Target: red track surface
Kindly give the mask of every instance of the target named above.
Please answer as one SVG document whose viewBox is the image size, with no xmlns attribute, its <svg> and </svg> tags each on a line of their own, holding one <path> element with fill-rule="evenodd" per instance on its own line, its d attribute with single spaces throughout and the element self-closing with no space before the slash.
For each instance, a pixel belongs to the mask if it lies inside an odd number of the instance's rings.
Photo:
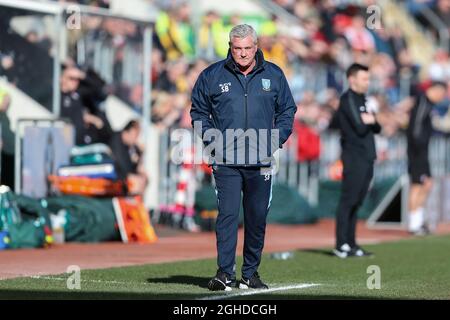
<svg viewBox="0 0 450 320">
<path fill-rule="evenodd" d="M 69 265 L 78 265 L 82 269 L 92 269 L 167 262 L 205 258 L 212 258 L 216 256 L 215 239 L 215 233 L 206 233 L 194 234 L 182 232 L 175 232 L 163 226 L 157 226 L 156 229 L 160 239 L 157 243 L 149 245 L 114 243 L 84 244 L 72 243 L 54 246 L 47 249 L 0 250 L 0 279 L 11 278 L 22 276 L 58 274 L 66 272 Z M 335 225 L 333 220 L 323 220 L 313 225 L 284 226 L 280 225 L 268 225 L 264 252 L 271 252 L 300 249 L 330 247 L 334 246 L 334 231 Z M 399 230 L 368 230 L 363 221 L 359 221 L 357 238 L 361 244 L 373 243 L 396 240 L 410 237 L 407 232 Z M 450 223 L 439 225 L 437 234 L 450 234 Z M 238 255 L 242 253 L 243 235 L 243 230 L 239 231 Z"/>
</svg>

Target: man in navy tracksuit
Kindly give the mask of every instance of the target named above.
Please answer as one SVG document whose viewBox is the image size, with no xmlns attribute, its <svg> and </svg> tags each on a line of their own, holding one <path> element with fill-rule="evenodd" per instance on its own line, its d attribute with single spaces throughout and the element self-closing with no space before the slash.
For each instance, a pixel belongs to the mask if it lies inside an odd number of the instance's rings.
<svg viewBox="0 0 450 320">
<path fill-rule="evenodd" d="M 236 284 L 235 265 L 239 212 L 242 192 L 243 200 L 245 232 L 242 274 L 238 287 L 242 289 L 253 288 L 268 288 L 259 277 L 257 270 L 259 266 L 264 243 L 266 220 L 271 201 L 272 179 L 270 168 L 273 153 L 287 140 L 292 131 L 293 118 L 297 109 L 284 74 L 280 68 L 264 59 L 262 52 L 257 48 L 257 35 L 252 27 L 246 24 L 235 26 L 230 33 L 230 49 L 227 59 L 214 63 L 201 73 L 193 89 L 191 114 L 193 126 L 201 136 L 207 148 L 214 142 L 211 155 L 216 188 L 219 213 L 216 224 L 218 260 L 218 270 L 216 276 L 207 284 L 210 290 L 229 290 Z M 201 130 L 197 129 L 200 123 Z"/>
</svg>

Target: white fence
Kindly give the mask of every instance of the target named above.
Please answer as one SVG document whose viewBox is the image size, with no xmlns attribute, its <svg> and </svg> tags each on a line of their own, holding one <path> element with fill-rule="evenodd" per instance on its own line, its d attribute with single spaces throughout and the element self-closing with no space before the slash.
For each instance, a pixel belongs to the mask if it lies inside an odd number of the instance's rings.
<svg viewBox="0 0 450 320">
<path fill-rule="evenodd" d="M 320 159 L 315 161 L 301 162 L 297 160 L 297 136 L 292 134 L 290 143 L 285 145 L 280 151 L 278 172 L 274 177 L 275 182 L 287 184 L 296 189 L 312 206 L 317 205 L 320 181 L 330 179 L 330 168 L 340 157 L 341 150 L 339 133 L 333 132 L 328 132 L 321 135 L 321 150 Z M 375 173 L 374 178 L 379 181 L 387 178 L 398 177 L 407 173 L 406 139 L 404 135 L 399 135 L 394 137 L 377 139 L 377 150 L 384 155 L 375 164 Z M 180 166 L 171 161 L 171 153 L 174 143 L 170 138 L 173 129 L 160 135 L 159 155 L 159 179 L 158 183 L 159 195 L 159 204 L 163 206 L 173 203 L 176 192 L 177 178 Z M 441 177 L 450 174 L 450 138 L 440 137 L 433 137 L 430 146 L 430 157 L 432 174 L 437 177 Z M 196 170 L 198 182 L 205 176 L 201 170 Z"/>
</svg>

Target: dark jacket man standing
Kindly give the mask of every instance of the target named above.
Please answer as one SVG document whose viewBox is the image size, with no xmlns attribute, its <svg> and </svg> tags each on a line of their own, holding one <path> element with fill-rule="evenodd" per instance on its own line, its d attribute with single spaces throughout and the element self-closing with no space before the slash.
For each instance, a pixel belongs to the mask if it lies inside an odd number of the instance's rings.
<svg viewBox="0 0 450 320">
<path fill-rule="evenodd" d="M 352 64 L 347 71 L 347 76 L 350 88 L 341 97 L 337 115 L 341 135 L 343 170 L 343 177 L 340 202 L 337 209 L 336 230 L 336 247 L 333 254 L 344 259 L 349 256 L 364 256 L 370 254 L 359 247 L 356 242 L 356 234 L 357 213 L 368 191 L 373 175 L 373 170 L 376 153 L 374 134 L 380 132 L 381 128 L 376 120 L 375 115 L 367 110 L 365 94 L 369 86 L 369 71 L 367 67 L 359 64 Z"/>
<path fill-rule="evenodd" d="M 193 89 L 191 114 L 194 130 L 199 122 L 202 130 L 196 129 L 208 146 L 211 131 L 218 142 L 214 149 L 213 172 L 215 179 L 219 212 L 216 225 L 218 260 L 218 272 L 208 285 L 209 290 L 230 290 L 235 283 L 235 258 L 237 241 L 238 219 L 242 192 L 243 198 L 245 233 L 242 274 L 238 287 L 242 289 L 253 288 L 267 288 L 260 278 L 257 271 L 260 263 L 264 242 L 266 219 L 270 205 L 272 191 L 272 177 L 269 171 L 261 169 L 271 164 L 267 160 L 288 138 L 292 131 L 292 126 L 296 107 L 285 76 L 279 67 L 265 60 L 262 53 L 257 46 L 257 35 L 252 27 L 246 24 L 235 26 L 230 33 L 230 51 L 226 59 L 213 64 L 201 73 Z"/>
<path fill-rule="evenodd" d="M 431 191 L 433 183 L 429 161 L 429 143 L 433 132 L 432 117 L 433 106 L 444 101 L 447 95 L 447 84 L 442 82 L 433 82 L 424 94 L 417 95 L 415 104 L 410 114 L 409 125 L 407 131 L 408 153 L 408 172 L 410 176 L 409 203 L 409 212 L 408 229 L 410 233 L 417 235 L 424 235 L 430 232 L 426 219 L 425 205 L 429 194 Z"/>
<path fill-rule="evenodd" d="M 7 112 L 11 102 L 11 98 L 5 89 L 0 87 L 0 127 L 1 135 L 0 144 L 1 156 L 0 161 L 1 165 L 0 172 L 0 184 L 9 186 L 13 191 L 15 186 L 14 181 L 15 139 L 15 133 L 11 130 L 10 121 Z"/>
</svg>

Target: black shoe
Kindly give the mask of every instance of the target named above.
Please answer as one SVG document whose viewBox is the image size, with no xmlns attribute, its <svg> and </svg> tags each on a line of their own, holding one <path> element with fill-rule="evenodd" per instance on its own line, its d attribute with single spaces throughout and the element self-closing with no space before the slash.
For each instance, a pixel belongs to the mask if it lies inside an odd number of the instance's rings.
<svg viewBox="0 0 450 320">
<path fill-rule="evenodd" d="M 239 289 L 250 289 L 248 288 L 257 289 L 267 289 L 269 288 L 265 283 L 264 284 L 260 278 L 258 273 L 256 271 L 250 279 L 247 279 L 243 277 L 242 277 L 239 283 Z"/>
<path fill-rule="evenodd" d="M 235 286 L 236 282 L 234 278 L 234 281 L 230 276 L 223 272 L 218 271 L 215 277 L 210 280 L 208 284 L 208 289 L 212 291 L 231 291 L 233 286 Z"/>
<path fill-rule="evenodd" d="M 349 256 L 358 257 L 370 257 L 374 255 L 374 254 L 365 250 L 358 246 L 356 246 L 352 248 L 349 254 Z"/>
<path fill-rule="evenodd" d="M 350 256 L 351 248 L 348 244 L 344 244 L 338 248 L 334 249 L 333 252 L 334 255 L 340 258 L 346 258 Z"/>
</svg>

